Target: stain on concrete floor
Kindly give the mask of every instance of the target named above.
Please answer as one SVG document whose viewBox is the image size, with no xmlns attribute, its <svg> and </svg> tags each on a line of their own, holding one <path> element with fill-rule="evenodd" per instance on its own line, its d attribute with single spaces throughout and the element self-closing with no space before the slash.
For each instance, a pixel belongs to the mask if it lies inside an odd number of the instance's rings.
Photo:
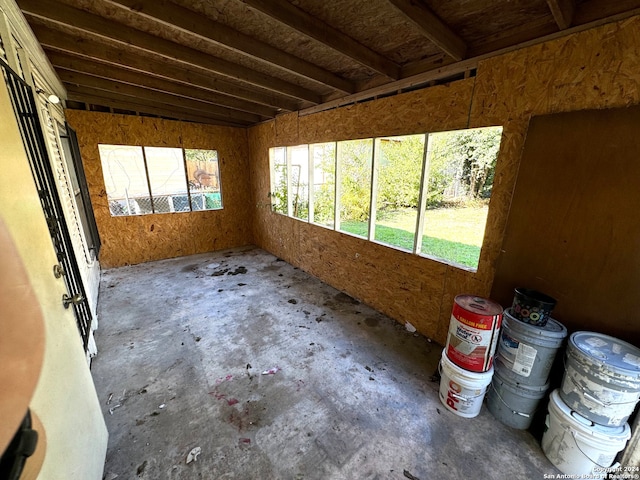
<svg viewBox="0 0 640 480">
<path fill-rule="evenodd" d="M 448 412 L 438 400 L 438 383 L 431 380 L 443 347 L 406 331 L 405 327 L 261 249 L 245 248 L 105 270 L 101 280 L 98 314 L 100 325 L 96 338 L 100 354 L 93 360 L 92 372 L 110 435 L 105 470 L 105 479 L 361 479 L 444 478 L 542 478 L 544 473 L 556 473 L 531 433 L 513 430 L 496 421 L 485 407 L 476 419 L 464 419 Z M 186 464 L 188 453 L 200 446 L 196 459 Z"/>
</svg>

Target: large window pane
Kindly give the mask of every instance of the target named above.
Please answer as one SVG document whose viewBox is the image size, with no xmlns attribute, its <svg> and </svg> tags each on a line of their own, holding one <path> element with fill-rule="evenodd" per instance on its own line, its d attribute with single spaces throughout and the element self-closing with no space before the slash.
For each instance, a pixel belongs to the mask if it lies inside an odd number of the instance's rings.
<svg viewBox="0 0 640 480">
<path fill-rule="evenodd" d="M 178 148 L 154 147 L 144 147 L 151 190 L 153 201 L 153 207 L 154 213 L 165 213 L 184 210 L 174 208 L 173 197 L 186 196 L 187 190 L 182 149 Z"/>
<path fill-rule="evenodd" d="M 364 237 L 368 237 L 368 225 L 370 210 L 373 139 L 337 142 L 337 163 L 339 183 L 338 189 L 339 193 L 339 230 L 345 232 Z"/>
<path fill-rule="evenodd" d="M 307 144 L 302 146 L 287 147 L 287 154 L 289 157 L 290 193 L 292 205 L 291 216 L 304 220 L 308 220 L 309 206 L 309 157 Z"/>
<path fill-rule="evenodd" d="M 424 135 L 405 136 L 381 138 L 376 139 L 376 168 L 377 172 L 376 193 L 376 212 L 374 240 L 407 250 L 413 250 L 419 204 L 420 185 L 424 152 Z"/>
<path fill-rule="evenodd" d="M 428 142 L 428 154 L 429 170 L 421 253 L 441 259 L 451 263 L 477 269 L 483 239 L 496 161 L 502 133 L 502 127 L 490 127 L 429 134 Z"/>
<path fill-rule="evenodd" d="M 311 220 L 314 223 L 332 228 L 334 227 L 335 217 L 335 179 L 336 157 L 336 142 L 311 145 L 311 156 L 313 164 L 313 216 Z"/>
<path fill-rule="evenodd" d="M 287 166 L 286 149 L 283 147 L 269 149 L 271 168 L 271 193 L 270 191 L 272 211 L 287 215 L 288 213 L 288 199 L 287 176 Z"/>
<path fill-rule="evenodd" d="M 205 210 L 222 209 L 222 204 L 221 186 L 218 154 L 216 150 L 191 149 L 185 149 L 185 153 L 188 183 L 191 200 L 191 206 L 192 210 Z M 174 205 L 185 203 L 188 211 L 188 199 L 174 197 Z"/>
<path fill-rule="evenodd" d="M 142 147 L 134 146 L 106 145 L 99 145 L 99 152 L 111 216 L 131 215 L 151 213 L 150 204 L 150 197 L 143 156 Z"/>
</svg>

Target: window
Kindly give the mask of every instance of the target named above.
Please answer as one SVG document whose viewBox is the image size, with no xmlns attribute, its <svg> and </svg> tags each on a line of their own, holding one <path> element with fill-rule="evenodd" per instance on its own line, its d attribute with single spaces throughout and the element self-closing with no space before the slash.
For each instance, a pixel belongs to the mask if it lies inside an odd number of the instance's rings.
<svg viewBox="0 0 640 480">
<path fill-rule="evenodd" d="M 370 138 L 366 140 L 358 140 L 338 142 L 337 147 L 337 171 L 338 178 L 337 209 L 338 213 L 336 228 L 343 232 L 367 238 L 368 234 L 368 222 L 370 211 L 372 160 L 373 162 L 373 142 Z"/>
<path fill-rule="evenodd" d="M 272 207 L 273 211 L 287 215 L 289 215 L 288 202 L 288 177 L 286 148 L 282 147 L 280 148 L 274 148 L 270 149 L 271 190 Z"/>
<path fill-rule="evenodd" d="M 414 247 L 421 181 L 421 177 L 424 154 L 425 135 L 411 135 L 413 136 L 390 137 L 376 139 L 376 163 L 374 189 L 375 197 L 375 219 L 373 240 L 405 250 L 411 251 Z"/>
<path fill-rule="evenodd" d="M 61 143 L 64 158 L 71 182 L 72 191 L 78 211 L 81 223 L 89 249 L 93 254 L 94 258 L 98 257 L 101 244 L 99 235 L 92 207 L 81 157 L 76 132 L 67 125 L 56 122 L 58 132 Z"/>
<path fill-rule="evenodd" d="M 185 150 L 178 148 L 130 146 L 122 145 L 98 145 L 111 216 L 133 215 L 222 209 L 222 204 L 218 158 L 216 150 Z"/>
<path fill-rule="evenodd" d="M 192 210 L 201 210 L 222 209 L 221 187 L 218 156 L 217 151 L 213 150 L 205 150 L 185 149 L 185 154 L 188 183 Z M 179 211 L 188 211 L 188 201 L 185 199 L 183 209 Z M 178 204 L 175 200 L 174 206 Z"/>
<path fill-rule="evenodd" d="M 335 194 L 336 182 L 335 178 L 336 166 L 336 143 L 324 143 L 322 144 L 315 144 L 310 146 L 311 158 L 312 187 L 310 199 L 310 218 L 313 223 L 327 227 L 333 228 L 335 223 Z"/>
<path fill-rule="evenodd" d="M 502 134 L 502 126 L 454 131 L 274 148 L 270 149 L 271 171 L 271 202 L 273 211 L 295 218 L 468 269 L 476 269 L 481 251 L 496 162 Z"/>
<path fill-rule="evenodd" d="M 308 146 L 304 145 L 302 146 L 287 148 L 287 157 L 290 182 L 291 215 L 296 218 L 303 220 L 308 220 L 309 216 L 309 153 Z"/>
</svg>

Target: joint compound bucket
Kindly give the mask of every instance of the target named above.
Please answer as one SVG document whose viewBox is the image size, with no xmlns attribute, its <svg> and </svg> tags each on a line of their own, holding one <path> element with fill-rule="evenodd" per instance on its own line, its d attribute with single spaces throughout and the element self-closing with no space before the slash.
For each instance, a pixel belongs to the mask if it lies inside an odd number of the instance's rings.
<svg viewBox="0 0 640 480">
<path fill-rule="evenodd" d="M 565 371 L 560 392 L 561 399 L 573 410 L 597 424 L 608 426 L 618 426 L 623 424 L 633 412 L 640 397 L 640 349 L 619 339 L 598 333 L 581 331 L 573 333 L 569 338 L 565 363 Z"/>
<path fill-rule="evenodd" d="M 534 415 L 538 408 L 539 404 L 549 387 L 549 383 L 539 386 L 535 386 L 519 385 L 511 381 L 509 378 L 502 375 L 502 370 L 498 368 L 496 364 L 493 378 L 486 395 L 487 401 L 487 407 L 494 417 L 507 426 L 518 429 L 528 429 L 532 423 Z"/>
<path fill-rule="evenodd" d="M 439 367 L 441 376 L 440 383 L 439 396 L 442 403 L 448 410 L 461 417 L 470 418 L 477 416 L 480 412 L 485 394 L 494 372 L 492 366 L 488 372 L 479 373 L 468 371 L 461 368 L 454 364 L 446 355 L 446 350 L 443 350 L 442 357 Z"/>
<path fill-rule="evenodd" d="M 545 431 L 542 438 L 542 450 L 550 461 L 562 472 L 569 475 L 586 475 L 595 473 L 597 478 L 602 478 L 604 469 L 610 467 L 618 453 L 623 450 L 632 433 L 627 423 L 616 427 L 607 427 L 593 423 L 576 412 L 566 405 L 560 397 L 558 389 L 551 393 L 549 404 L 549 412 L 546 418 Z"/>
<path fill-rule="evenodd" d="M 470 295 L 459 295 L 455 297 L 445 350 L 449 359 L 458 366 L 473 372 L 484 372 L 490 369 L 492 365 L 502 318 L 503 309 L 500 305 L 490 300 Z"/>
<path fill-rule="evenodd" d="M 521 385 L 529 385 L 538 386 L 546 384 L 557 353 L 567 335 L 567 330 L 559 321 L 549 318 L 544 326 L 536 326 L 521 321 L 514 317 L 511 310 L 507 309 L 504 314 L 496 355 L 496 363 L 500 363 L 501 375 L 507 377 Z"/>
</svg>

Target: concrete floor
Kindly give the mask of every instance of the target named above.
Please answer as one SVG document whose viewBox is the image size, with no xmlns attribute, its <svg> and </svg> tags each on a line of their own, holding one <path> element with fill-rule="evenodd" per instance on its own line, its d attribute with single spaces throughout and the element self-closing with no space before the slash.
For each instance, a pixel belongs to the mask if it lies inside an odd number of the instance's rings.
<svg viewBox="0 0 640 480">
<path fill-rule="evenodd" d="M 104 479 L 323 479 L 543 478 L 544 473 L 559 473 L 544 456 L 533 434 L 504 427 L 484 407 L 478 417 L 466 420 L 447 411 L 438 400 L 438 382 L 433 380 L 442 347 L 408 331 L 401 325 L 262 250 L 248 247 L 103 271 L 100 288 L 98 344 L 99 354 L 93 361 L 92 372 L 110 435 Z M 189 452 L 200 447 L 195 461 L 186 463 Z"/>
</svg>

